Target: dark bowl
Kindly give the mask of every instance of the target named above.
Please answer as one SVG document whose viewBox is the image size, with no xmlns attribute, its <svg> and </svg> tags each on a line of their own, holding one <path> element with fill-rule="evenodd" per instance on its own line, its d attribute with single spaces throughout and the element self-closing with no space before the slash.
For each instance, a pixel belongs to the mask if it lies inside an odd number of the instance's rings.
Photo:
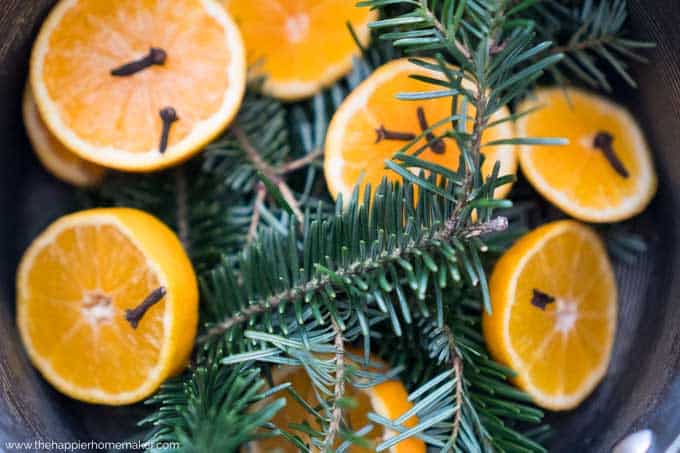
<svg viewBox="0 0 680 453">
<path fill-rule="evenodd" d="M 631 0 L 630 5 L 630 25 L 633 37 L 655 41 L 659 45 L 648 54 L 651 64 L 636 66 L 633 72 L 640 85 L 637 91 L 621 90 L 619 98 L 629 106 L 641 123 L 655 155 L 660 181 L 658 194 L 648 210 L 629 225 L 647 239 L 650 248 L 634 265 L 617 264 L 620 295 L 620 321 L 613 360 L 606 380 L 582 406 L 572 412 L 550 415 L 557 432 L 552 441 L 554 451 L 607 451 L 626 434 L 649 427 L 655 432 L 655 451 L 664 451 L 680 433 L 680 274 L 673 271 L 680 266 L 680 200 L 677 194 L 680 184 L 680 0 Z M 135 424 L 146 410 L 141 406 L 111 408 L 78 403 L 59 394 L 44 381 L 30 364 L 21 346 L 14 320 L 14 273 L 19 258 L 32 237 L 54 219 L 75 206 L 74 191 L 45 173 L 31 151 L 21 123 L 20 98 L 25 81 L 31 44 L 42 21 L 54 2 L 49 0 L 0 0 L 0 125 L 0 272 L 0 450 L 10 449 L 5 442 L 19 440 L 69 441 L 116 440 L 127 438 L 135 433 Z"/>
</svg>

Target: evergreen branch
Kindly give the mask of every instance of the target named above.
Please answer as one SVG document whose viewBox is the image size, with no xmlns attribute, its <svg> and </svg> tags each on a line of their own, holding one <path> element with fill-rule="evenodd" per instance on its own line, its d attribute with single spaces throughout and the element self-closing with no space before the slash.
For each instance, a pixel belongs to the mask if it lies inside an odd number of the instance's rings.
<svg viewBox="0 0 680 453">
<path fill-rule="evenodd" d="M 569 6 L 551 0 L 537 4 L 532 11 L 540 31 L 546 39 L 550 39 L 559 43 L 546 52 L 566 54 L 561 67 L 552 67 L 551 72 L 561 82 L 567 79 L 564 69 L 575 77 L 596 88 L 611 89 L 606 73 L 598 66 L 596 59 L 606 63 L 632 87 L 637 86 L 628 72 L 627 65 L 624 60 L 628 59 L 638 62 L 646 62 L 645 58 L 640 54 L 638 50 L 655 46 L 650 42 L 627 39 L 625 31 L 627 9 L 626 0 L 601 1 L 597 4 L 592 0 L 586 0 L 577 5 Z"/>
<path fill-rule="evenodd" d="M 293 301 L 308 294 L 318 292 L 339 279 L 348 279 L 366 274 L 377 268 L 383 268 L 392 263 L 418 256 L 424 251 L 439 247 L 442 241 L 447 241 L 456 236 L 463 238 L 469 238 L 493 232 L 502 231 L 507 228 L 508 223 L 506 218 L 499 217 L 482 224 L 474 224 L 457 232 L 454 222 L 450 221 L 453 217 L 443 224 L 444 225 L 418 241 L 409 243 L 402 247 L 396 247 L 389 253 L 384 253 L 372 260 L 359 259 L 351 262 L 345 266 L 334 269 L 332 273 L 324 273 L 303 283 L 291 287 L 262 299 L 249 301 L 248 307 L 209 328 L 204 335 L 199 338 L 198 343 L 206 343 L 215 337 L 223 334 L 236 325 L 252 320 L 256 316 L 278 308 L 280 304 Z M 340 247 L 350 247 L 349 244 Z"/>
</svg>

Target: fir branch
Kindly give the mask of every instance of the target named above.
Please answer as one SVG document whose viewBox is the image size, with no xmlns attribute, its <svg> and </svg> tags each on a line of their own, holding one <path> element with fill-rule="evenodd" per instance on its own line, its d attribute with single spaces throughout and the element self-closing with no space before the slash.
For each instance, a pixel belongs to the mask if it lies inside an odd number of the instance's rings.
<svg viewBox="0 0 680 453">
<path fill-rule="evenodd" d="M 333 269 L 332 273 L 320 272 L 312 279 L 260 299 L 250 300 L 248 306 L 233 315 L 209 328 L 203 336 L 199 338 L 198 343 L 206 343 L 215 337 L 223 334 L 236 325 L 249 321 L 255 317 L 271 310 L 276 310 L 280 304 L 293 301 L 303 296 L 319 291 L 332 284 L 339 279 L 348 279 L 366 274 L 376 269 L 382 268 L 405 259 L 411 259 L 415 256 L 421 256 L 422 252 L 440 247 L 442 241 L 447 241 L 456 236 L 464 238 L 474 237 L 492 232 L 499 232 L 507 228 L 507 219 L 499 217 L 483 224 L 474 224 L 459 231 L 456 230 L 453 222 L 447 220 L 441 227 L 417 241 L 410 242 L 401 247 L 396 247 L 389 252 L 380 254 L 377 258 L 371 260 L 359 259 L 350 262 L 344 266 Z M 351 243 L 340 247 L 350 247 Z"/>
<path fill-rule="evenodd" d="M 550 69 L 554 77 L 562 83 L 569 79 L 567 74 L 580 80 L 595 88 L 600 88 L 610 91 L 611 87 L 606 73 L 597 62 L 605 63 L 631 86 L 637 85 L 629 73 L 626 59 L 638 62 L 647 62 L 639 52 L 643 49 L 654 47 L 654 43 L 627 38 L 625 27 L 627 15 L 627 5 L 625 0 L 615 0 L 595 2 L 591 0 L 587 0 L 571 6 L 551 0 L 537 4 L 532 11 L 539 30 L 546 39 L 550 39 L 558 43 L 547 52 L 554 53 L 562 53 L 566 56 L 560 65 Z"/>
</svg>

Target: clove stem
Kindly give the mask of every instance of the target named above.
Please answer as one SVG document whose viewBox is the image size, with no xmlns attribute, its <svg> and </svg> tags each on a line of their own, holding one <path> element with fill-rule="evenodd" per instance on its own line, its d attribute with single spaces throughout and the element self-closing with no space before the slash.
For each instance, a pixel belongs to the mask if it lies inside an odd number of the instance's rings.
<svg viewBox="0 0 680 453">
<path fill-rule="evenodd" d="M 153 65 L 163 65 L 167 57 L 167 53 L 161 48 L 151 47 L 148 54 L 140 59 L 124 64 L 110 71 L 111 75 L 120 77 L 132 75 Z"/>
<path fill-rule="evenodd" d="M 165 296 L 167 292 L 165 287 L 162 286 L 152 291 L 136 308 L 125 310 L 125 318 L 130 324 L 132 328 L 136 329 L 139 323 L 149 308 L 160 301 Z"/>
<path fill-rule="evenodd" d="M 166 107 L 160 110 L 159 114 L 163 123 L 160 141 L 159 150 L 162 155 L 167 148 L 169 136 L 170 128 L 172 124 L 179 119 L 177 115 L 176 110 L 172 107 Z"/>
<path fill-rule="evenodd" d="M 411 141 L 415 139 L 416 135 L 411 133 L 394 131 L 386 129 L 382 124 L 378 129 L 375 129 L 377 137 L 375 142 L 376 144 L 383 140 Z"/>
<path fill-rule="evenodd" d="M 430 131 L 426 133 L 426 139 L 428 143 L 430 148 L 434 153 L 441 154 L 445 153 L 445 145 L 442 139 L 437 137 Z M 426 119 L 424 109 L 418 106 L 417 111 L 418 120 L 422 131 L 424 132 L 429 129 L 429 125 Z"/>
<path fill-rule="evenodd" d="M 613 148 L 613 136 L 607 132 L 601 131 L 596 134 L 593 143 L 593 147 L 599 149 L 617 174 L 618 174 L 624 178 L 629 178 L 629 173 L 623 163 L 619 158 Z"/>
</svg>

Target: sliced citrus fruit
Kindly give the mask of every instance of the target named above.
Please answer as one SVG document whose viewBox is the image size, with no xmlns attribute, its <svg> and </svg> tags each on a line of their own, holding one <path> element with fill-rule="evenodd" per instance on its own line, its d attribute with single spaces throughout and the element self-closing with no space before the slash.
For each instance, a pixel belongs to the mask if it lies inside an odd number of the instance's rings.
<svg viewBox="0 0 680 453">
<path fill-rule="evenodd" d="M 30 87 L 27 86 L 24 93 L 22 106 L 24 123 L 28 137 L 42 165 L 52 174 L 59 179 L 70 184 L 81 187 L 88 187 L 96 185 L 102 181 L 105 173 L 104 168 L 81 158 L 69 150 L 47 129 L 38 112 Z"/>
<path fill-rule="evenodd" d="M 324 169 L 329 191 L 335 199 L 340 193 L 347 200 L 357 183 L 361 180 L 362 186 L 369 183 L 375 188 L 384 176 L 392 180 L 400 179 L 399 175 L 385 168 L 384 162 L 408 141 L 435 123 L 451 116 L 451 98 L 441 98 L 419 101 L 396 100 L 396 94 L 403 92 L 432 91 L 432 85 L 413 79 L 411 75 L 437 77 L 438 73 L 418 66 L 404 58 L 391 61 L 375 70 L 373 74 L 350 93 L 333 116 L 326 136 Z M 484 148 L 485 160 L 481 169 L 484 175 L 490 174 L 496 161 L 500 163 L 500 175 L 515 174 L 517 166 L 515 145 L 501 145 Z M 419 155 L 419 158 L 456 170 L 459 163 L 459 150 L 455 140 L 443 139 L 435 146 L 431 146 Z M 488 128 L 483 135 L 483 142 L 514 137 L 514 127 L 512 122 L 507 121 Z M 502 199 L 510 189 L 509 184 L 496 188 L 495 196 Z M 491 120 L 495 121 L 510 114 L 504 106 L 492 116 Z M 438 136 L 451 128 L 450 121 L 434 129 L 433 133 Z M 412 149 L 417 149 L 427 143 L 423 137 Z M 474 116 L 474 107 L 467 108 L 467 116 Z"/>
<path fill-rule="evenodd" d="M 356 431 L 369 424 L 376 425 L 368 420 L 368 412 L 374 412 L 391 420 L 395 420 L 411 408 L 412 404 L 408 399 L 407 391 L 400 381 L 390 380 L 366 389 L 347 386 L 345 396 L 353 398 L 357 403 L 356 407 L 345 410 L 345 416 L 352 429 Z M 289 382 L 298 394 L 314 407 L 318 405 L 317 397 L 312 383 L 303 367 L 278 367 L 273 374 L 274 385 Z M 290 431 L 289 425 L 306 422 L 316 429 L 319 427 L 318 423 L 300 403 L 289 395 L 286 395 L 286 406 L 275 415 L 272 421 L 279 428 Z M 292 453 L 299 451 L 297 447 L 280 437 L 274 437 L 251 442 L 248 446 L 253 453 L 265 452 Z M 426 451 L 425 443 L 418 438 L 410 437 L 396 444 L 387 451 L 394 453 L 422 453 Z M 374 447 L 385 438 L 393 436 L 394 432 L 386 432 L 381 428 L 374 428 L 365 438 Z M 353 444 L 347 451 L 355 453 L 376 451 Z M 413 428 L 418 422 L 417 416 L 413 416 L 404 422 L 404 426 Z M 277 394 L 270 398 L 281 397 Z M 343 442 L 338 441 L 336 448 Z"/>
<path fill-rule="evenodd" d="M 185 366 L 196 333 L 198 295 L 196 278 L 192 266 L 175 234 L 157 219 L 141 211 L 127 208 L 90 209 L 62 217 L 52 224 L 35 239 L 23 256 L 17 274 L 17 322 L 24 345 L 32 362 L 49 382 L 66 395 L 87 402 L 114 405 L 136 402 L 150 395 L 165 379 Z"/>
<path fill-rule="evenodd" d="M 254 77 L 265 77 L 264 90 L 273 96 L 285 100 L 295 100 L 311 96 L 325 86 L 329 85 L 350 71 L 353 57 L 359 54 L 360 50 L 348 30 L 347 23 L 351 23 L 361 45 L 367 45 L 370 39 L 369 23 L 377 19 L 377 12 L 368 8 L 357 7 L 353 1 L 341 0 L 274 0 L 269 2 L 244 0 L 222 0 L 241 28 L 247 51 L 247 56 Z"/>
<path fill-rule="evenodd" d="M 503 255 L 494 268 L 490 281 L 492 312 L 483 317 L 483 332 L 492 355 L 517 372 L 516 384 L 530 395 L 539 406 L 554 410 L 566 410 L 576 406 L 588 396 L 606 373 L 614 339 L 617 315 L 617 291 L 613 271 L 602 242 L 592 229 L 575 221 L 565 220 L 551 223 L 538 228 L 522 238 Z"/>
<path fill-rule="evenodd" d="M 107 167 L 132 171 L 154 170 L 172 165 L 188 158 L 225 128 L 238 110 L 245 88 L 245 52 L 238 28 L 217 0 L 175 0 L 171 6 L 160 0 L 103 2 L 98 0 L 62 0 L 53 9 L 39 32 L 31 57 L 31 84 L 41 115 L 48 127 L 65 145 L 83 158 Z"/>
<path fill-rule="evenodd" d="M 639 127 L 626 109 L 594 94 L 576 89 L 551 88 L 537 90 L 534 96 L 519 106 L 520 111 L 543 106 L 538 110 L 520 119 L 517 125 L 519 135 L 531 137 L 552 136 L 566 137 L 570 143 L 564 147 L 544 146 L 522 146 L 519 153 L 522 170 L 534 187 L 546 198 L 571 216 L 588 222 L 614 222 L 628 218 L 642 211 L 650 201 L 656 191 L 657 181 L 649 148 Z"/>
</svg>

